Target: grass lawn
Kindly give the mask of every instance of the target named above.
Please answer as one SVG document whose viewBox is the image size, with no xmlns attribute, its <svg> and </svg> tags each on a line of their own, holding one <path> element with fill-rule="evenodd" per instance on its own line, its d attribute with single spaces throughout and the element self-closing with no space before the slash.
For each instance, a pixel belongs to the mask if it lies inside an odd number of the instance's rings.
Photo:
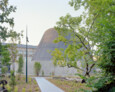
<svg viewBox="0 0 115 92">
<path fill-rule="evenodd" d="M 83 92 L 78 90 L 81 89 L 87 89 L 87 90 L 91 88 L 86 87 L 85 84 L 79 83 L 74 82 L 76 81 L 70 81 L 58 79 L 46 79 L 48 80 L 57 86 L 62 89 L 66 92 Z"/>
<path fill-rule="evenodd" d="M 24 76 L 20 78 L 20 81 L 16 76 L 16 85 L 14 89 L 14 91 L 15 92 L 41 92 L 37 83 L 35 79 L 30 77 L 28 79 L 28 83 L 25 82 L 25 77 Z M 8 81 L 8 85 L 6 85 L 6 87 L 9 91 L 10 90 L 9 92 L 13 92 L 13 91 L 11 91 L 11 86 L 9 84 L 10 79 L 8 78 L 4 78 Z"/>
</svg>

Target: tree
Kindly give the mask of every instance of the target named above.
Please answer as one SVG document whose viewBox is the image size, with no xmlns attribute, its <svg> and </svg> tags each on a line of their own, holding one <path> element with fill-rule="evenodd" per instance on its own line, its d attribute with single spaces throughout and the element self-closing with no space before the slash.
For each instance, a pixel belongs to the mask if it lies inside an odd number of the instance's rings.
<svg viewBox="0 0 115 92">
<path fill-rule="evenodd" d="M 4 45 L 3 47 L 2 45 L 2 49 L 1 56 L 2 54 L 1 61 L 2 69 L 1 70 L 3 74 L 7 73 L 8 71 L 8 66 L 10 66 L 10 62 L 11 58 L 10 57 L 10 53 L 8 49 L 8 45 Z"/>
<path fill-rule="evenodd" d="M 35 62 L 34 65 L 35 72 L 38 77 L 39 75 L 39 73 L 41 68 L 41 64 L 39 62 Z"/>
<path fill-rule="evenodd" d="M 20 53 L 18 63 L 18 67 L 19 79 L 20 77 L 23 72 L 22 70 L 24 61 L 23 62 L 23 57 Z"/>
<path fill-rule="evenodd" d="M 15 62 L 17 62 L 18 51 L 17 48 L 17 44 L 20 44 L 20 40 L 22 39 L 19 39 L 23 36 L 21 31 L 21 33 L 16 33 L 15 31 L 11 30 L 9 36 L 10 34 L 10 42 L 9 47 L 11 58 L 11 62 L 13 66 L 13 71 L 16 71 L 15 70 Z M 14 73 L 15 73 L 16 72 L 14 72 Z"/>
<path fill-rule="evenodd" d="M 8 68 L 9 67 L 5 66 L 4 67 L 3 66 L 1 70 L 2 74 L 6 74 L 8 72 Z"/>
<path fill-rule="evenodd" d="M 16 9 L 16 7 L 9 5 L 8 0 L 1 0 L 0 3 L 0 53 L 2 53 L 3 49 L 2 51 L 2 46 L 1 41 L 3 40 L 7 40 L 6 39 L 11 36 L 9 34 L 10 32 L 10 31 L 8 27 L 7 25 L 6 27 L 6 24 L 10 26 L 10 27 L 14 26 L 14 19 L 10 17 L 10 15 L 13 11 L 14 13 Z M 3 59 L 2 62 L 7 61 L 9 60 L 5 60 L 7 58 L 4 58 L 4 61 Z M 3 53 L 7 53 L 7 54 L 9 53 L 5 52 Z M 7 55 L 5 56 L 7 57 Z"/>
<path fill-rule="evenodd" d="M 15 76 L 14 71 L 11 71 L 10 80 L 9 84 L 11 85 L 13 91 L 14 91 L 14 87 L 16 84 Z"/>
<path fill-rule="evenodd" d="M 57 31 L 59 35 L 57 39 L 54 40 L 55 43 L 62 41 L 67 45 L 67 48 L 65 50 L 59 49 L 56 48 L 52 53 L 53 59 L 54 62 L 61 63 L 61 65 L 64 64 L 64 66 L 72 67 L 76 67 L 74 68 L 81 70 L 79 71 L 85 72 L 85 75 L 83 76 L 87 76 L 90 77 L 90 73 L 95 64 L 95 62 L 93 58 L 94 57 L 93 54 L 93 49 L 91 48 L 94 48 L 93 42 L 92 45 L 89 40 L 90 40 L 90 37 L 87 31 L 89 29 L 87 28 L 86 30 L 84 26 L 81 26 L 81 24 L 83 17 L 81 16 L 77 17 L 73 17 L 69 14 L 68 13 L 65 17 L 61 17 L 59 22 L 57 22 L 57 26 L 55 28 Z M 67 39 L 67 36 L 70 36 L 70 39 Z M 77 64 L 80 62 L 81 62 L 81 66 Z"/>
<path fill-rule="evenodd" d="M 0 3 L 0 39 L 5 40 L 9 37 L 10 37 L 9 33 L 10 33 L 7 26 L 4 26 L 4 24 L 7 24 L 11 26 L 11 27 L 14 26 L 14 18 L 10 18 L 10 14 L 13 12 L 15 12 L 16 8 L 16 7 L 9 5 L 8 0 L 1 0 Z"/>
<path fill-rule="evenodd" d="M 89 30 L 88 34 L 90 34 L 90 40 L 97 48 L 97 49 L 94 54 L 98 56 L 97 64 L 100 69 L 101 69 L 101 73 L 98 75 L 100 76 L 92 77 L 93 81 L 92 82 L 90 81 L 91 86 L 92 88 L 96 88 L 95 92 L 114 92 L 115 86 L 114 88 L 115 82 L 115 71 L 114 73 L 115 65 L 115 30 L 115 11 L 115 1 L 113 0 L 71 0 L 70 5 L 74 7 L 75 9 L 76 10 L 80 8 L 81 7 L 85 7 L 83 8 L 87 11 L 87 15 L 89 16 L 85 17 L 85 18 L 90 26 L 90 30 Z"/>
<path fill-rule="evenodd" d="M 16 37 L 19 38 L 20 33 L 17 33 L 14 31 L 12 29 L 14 25 L 14 18 L 10 17 L 10 14 L 14 12 L 15 12 L 16 9 L 17 8 L 11 5 L 10 6 L 8 0 L 1 0 L 0 2 L 0 48 L 1 46 L 0 51 L 2 52 L 1 48 L 2 50 L 2 44 L 1 43 L 4 39 L 5 42 L 8 38 L 14 39 L 13 38 L 15 39 Z M 7 25 L 9 26 L 6 26 Z"/>
<path fill-rule="evenodd" d="M 8 49 L 9 45 L 3 45 L 2 48 L 1 56 L 2 54 L 1 62 L 2 60 L 1 64 L 5 66 L 11 65 L 10 64 L 11 57 L 10 59 L 10 53 Z"/>
</svg>

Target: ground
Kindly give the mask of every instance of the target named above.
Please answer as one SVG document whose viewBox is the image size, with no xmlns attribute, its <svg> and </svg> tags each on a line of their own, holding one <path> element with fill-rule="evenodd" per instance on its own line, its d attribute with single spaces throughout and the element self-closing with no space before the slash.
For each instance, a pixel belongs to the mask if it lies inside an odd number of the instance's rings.
<svg viewBox="0 0 115 92">
<path fill-rule="evenodd" d="M 47 78 L 47 80 L 48 80 L 60 88 L 66 92 L 83 92 L 79 90 L 82 89 L 90 90 L 89 89 L 91 88 L 86 87 L 86 84 L 81 83 L 77 83 L 74 81 L 63 80 L 59 79 L 55 79 Z"/>
<path fill-rule="evenodd" d="M 17 76 L 16 79 L 16 84 L 15 89 L 14 87 L 14 92 L 41 92 L 39 87 L 35 79 L 30 77 L 28 77 L 28 83 L 25 82 L 25 78 L 23 75 L 19 80 Z M 11 86 L 9 85 L 10 84 L 6 85 L 6 88 L 9 90 L 11 90 Z M 4 79 L 8 79 L 7 80 L 9 84 L 10 79 L 8 77 Z M 13 91 L 9 91 L 12 92 L 13 92 Z"/>
</svg>

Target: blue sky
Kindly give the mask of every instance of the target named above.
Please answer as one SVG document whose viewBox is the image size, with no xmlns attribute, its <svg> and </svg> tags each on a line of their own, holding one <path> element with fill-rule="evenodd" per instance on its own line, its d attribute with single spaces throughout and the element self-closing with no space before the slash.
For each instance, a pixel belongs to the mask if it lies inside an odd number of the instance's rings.
<svg viewBox="0 0 115 92">
<path fill-rule="evenodd" d="M 78 11 L 74 11 L 73 7 L 69 7 L 71 6 L 67 3 L 71 0 L 9 0 L 10 5 L 13 5 L 17 7 L 16 13 L 15 13 L 10 16 L 13 16 L 15 20 L 14 19 L 15 25 L 14 29 L 18 32 L 20 32 L 22 29 L 24 32 L 24 36 L 22 40 L 22 44 L 25 44 L 25 37 L 26 25 L 28 26 L 28 30 L 29 44 L 32 45 L 38 45 L 43 35 L 46 30 L 55 26 L 57 21 L 59 21 L 59 17 L 64 16 L 68 13 L 69 13 L 74 16 L 78 16 L 82 11 L 83 10 Z"/>
</svg>

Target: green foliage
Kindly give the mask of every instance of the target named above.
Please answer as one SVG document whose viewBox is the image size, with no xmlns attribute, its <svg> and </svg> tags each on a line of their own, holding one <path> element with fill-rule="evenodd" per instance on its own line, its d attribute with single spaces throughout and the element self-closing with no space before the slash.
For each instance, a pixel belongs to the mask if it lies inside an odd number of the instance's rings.
<svg viewBox="0 0 115 92">
<path fill-rule="evenodd" d="M 83 64 L 80 64 L 85 67 L 86 71 L 86 74 L 90 72 L 94 66 L 95 65 L 99 68 L 101 69 L 100 75 L 99 75 L 95 77 L 93 76 L 87 80 L 90 86 L 92 87 L 93 91 L 100 92 L 110 92 L 112 88 L 113 89 L 114 89 L 115 81 L 115 72 L 114 74 L 115 66 L 115 21 L 115 1 L 113 0 L 72 0 L 69 2 L 70 6 L 74 7 L 75 10 L 80 10 L 78 9 L 84 8 L 84 10 L 82 14 L 80 16 L 76 17 L 72 17 L 72 16 L 68 14 L 64 17 L 61 17 L 59 22 L 57 22 L 57 26 L 55 27 L 59 34 L 59 36 L 55 41 L 55 42 L 59 42 L 62 41 L 66 44 L 68 44 L 68 45 L 67 49 L 63 52 L 64 53 L 59 55 L 65 59 L 63 61 L 69 62 L 69 66 L 71 66 L 76 65 L 73 67 L 76 67 L 77 61 L 78 58 Z M 68 34 L 69 32 L 71 35 L 71 39 L 66 39 L 66 41 L 63 37 L 67 38 L 66 37 Z M 58 62 L 56 55 L 53 55 L 54 61 Z M 96 58 L 96 62 L 94 61 L 94 57 Z M 73 62 L 76 62 L 74 65 Z"/>
<path fill-rule="evenodd" d="M 37 84 L 36 80 L 33 80 L 34 84 Z"/>
<path fill-rule="evenodd" d="M 114 89 L 115 81 L 115 76 L 114 72 L 115 68 L 115 30 L 115 14 L 115 1 L 113 0 L 72 0 L 69 2 L 71 6 L 73 6 L 75 10 L 77 10 L 81 8 L 81 7 L 85 7 L 84 8 L 86 12 L 82 14 L 83 18 L 83 20 L 87 29 L 91 29 L 84 34 L 89 34 L 88 39 L 92 44 L 90 46 L 94 45 L 95 46 L 97 47 L 97 50 L 93 51 L 94 55 L 97 56 L 97 64 L 101 71 L 100 75 L 97 76 L 92 78 L 88 79 L 89 85 L 95 90 L 93 91 L 100 92 L 110 92 L 110 91 L 114 92 L 114 91 L 110 89 Z"/>
<path fill-rule="evenodd" d="M 41 64 L 39 62 L 35 62 L 34 65 L 35 72 L 38 77 L 41 67 Z"/>
<path fill-rule="evenodd" d="M 3 66 L 1 70 L 2 74 L 4 74 L 8 72 L 8 70 L 7 66 L 4 66 L 4 68 Z"/>
<path fill-rule="evenodd" d="M 8 84 L 7 87 L 8 92 L 12 92 L 11 88 Z"/>
<path fill-rule="evenodd" d="M 44 76 L 44 71 L 42 69 L 42 76 Z"/>
<path fill-rule="evenodd" d="M 31 85 L 32 80 L 33 79 L 29 77 L 28 80 Z"/>
<path fill-rule="evenodd" d="M 18 87 L 15 87 L 14 92 L 18 92 Z"/>
<path fill-rule="evenodd" d="M 14 86 L 16 85 L 16 81 L 14 73 L 14 71 L 11 71 L 10 78 L 10 82 L 9 83 L 13 90 L 14 90 Z"/>
<path fill-rule="evenodd" d="M 7 40 L 5 39 L 9 37 L 9 33 L 10 33 L 7 26 L 4 26 L 4 24 L 7 24 L 11 26 L 11 27 L 14 26 L 14 18 L 11 18 L 10 15 L 13 11 L 14 13 L 16 9 L 16 7 L 9 5 L 9 4 L 8 0 L 1 0 L 0 3 L 0 13 L 1 11 L 0 18 L 0 25 L 1 23 L 0 28 L 0 38 L 4 40 Z"/>
<path fill-rule="evenodd" d="M 26 89 L 24 88 L 22 88 L 22 92 L 26 92 Z"/>
<path fill-rule="evenodd" d="M 54 40 L 55 43 L 61 42 L 60 41 L 64 42 L 67 47 L 65 50 L 55 48 L 55 50 L 51 52 L 53 53 L 51 54 L 53 57 L 52 59 L 54 64 L 57 65 L 57 64 L 61 66 L 75 67 L 77 69 L 81 70 L 82 72 L 86 72 L 85 75 L 85 76 L 89 76 L 89 74 L 94 66 L 95 64 L 95 62 L 93 58 L 94 57 L 93 54 L 94 53 L 92 47 L 93 49 L 94 45 L 90 43 L 90 36 L 88 32 L 90 29 L 91 28 L 86 28 L 83 26 L 81 26 L 82 20 L 83 20 L 83 16 L 82 15 L 77 17 L 73 17 L 69 14 L 68 14 L 64 17 L 60 17 L 60 21 L 58 23 L 57 21 L 57 26 L 55 28 L 58 33 L 59 37 Z M 70 37 L 68 40 L 67 37 Z M 80 63 L 82 64 L 79 64 Z"/>
<path fill-rule="evenodd" d="M 16 9 L 17 8 L 11 5 L 9 5 L 9 0 L 1 0 L 0 3 L 0 41 L 1 39 L 0 43 L 0 47 L 1 47 L 1 40 L 2 41 L 6 41 L 9 37 L 13 42 L 17 40 L 17 39 L 20 40 L 20 36 L 22 36 L 22 33 L 17 33 L 16 31 L 12 30 L 14 26 L 14 18 L 13 18 L 9 15 L 11 15 L 11 13 L 15 12 Z M 11 52 L 10 54 L 9 51 L 8 52 L 7 47 L 3 46 L 2 50 L 1 48 L 0 49 L 0 55 L 2 55 L 2 59 L 0 60 L 2 60 L 2 64 L 9 64 L 10 58 L 14 63 L 15 60 L 14 58 L 16 54 L 15 52 L 13 56 L 11 54 L 11 59 L 10 56 Z M 12 49 L 14 49 L 13 46 Z"/>
<path fill-rule="evenodd" d="M 23 57 L 20 53 L 18 61 L 18 73 L 21 74 L 24 72 L 22 71 L 24 60 L 23 62 Z"/>
<path fill-rule="evenodd" d="M 36 86 L 35 91 L 39 91 L 38 86 L 37 88 Z"/>
<path fill-rule="evenodd" d="M 28 92 L 32 92 L 32 89 L 29 89 Z"/>
<path fill-rule="evenodd" d="M 13 44 L 9 44 L 9 45 L 10 52 L 11 62 L 13 66 L 13 71 L 15 71 L 15 62 L 17 62 L 17 58 L 18 54 L 17 47 L 16 43 L 11 43 Z"/>
<path fill-rule="evenodd" d="M 2 45 L 1 53 L 2 57 L 1 59 L 2 63 L 2 65 L 7 66 L 11 64 L 9 63 L 11 59 L 10 57 L 10 53 L 8 49 L 9 45 Z"/>
<path fill-rule="evenodd" d="M 2 74 L 6 74 L 8 71 L 8 67 L 10 64 L 10 59 L 11 61 L 10 54 L 10 53 L 8 49 L 8 45 L 2 45 L 1 43 L 1 49 L 0 47 L 1 51 L 2 52 L 0 52 L 2 57 L 1 58 L 1 67 L 2 65 L 1 70 Z"/>
</svg>

